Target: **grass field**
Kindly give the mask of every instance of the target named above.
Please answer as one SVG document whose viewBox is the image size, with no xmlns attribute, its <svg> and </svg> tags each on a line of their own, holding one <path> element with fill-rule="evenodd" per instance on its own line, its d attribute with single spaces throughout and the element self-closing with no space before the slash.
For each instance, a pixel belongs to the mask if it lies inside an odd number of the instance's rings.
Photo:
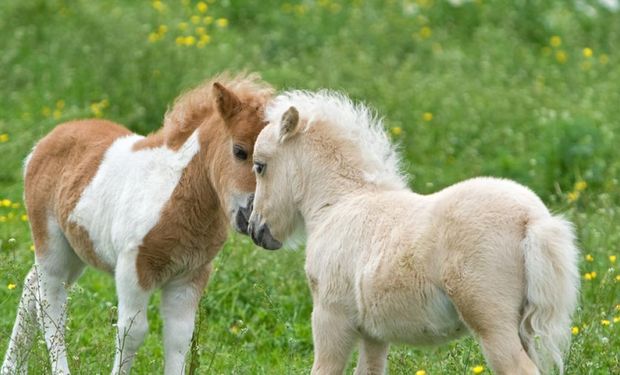
<svg viewBox="0 0 620 375">
<path fill-rule="evenodd" d="M 383 115 L 395 142 L 399 142 L 412 188 L 425 194 L 472 176 L 489 175 L 511 178 L 531 187 L 556 212 L 563 213 L 575 223 L 581 248 L 582 293 L 573 328 L 573 340 L 567 360 L 567 374 L 620 374 L 620 206 L 620 13 L 608 10 L 594 0 L 568 1 L 441 1 L 437 0 L 363 1 L 304 0 L 291 2 L 238 0 L 197 2 L 173 1 L 2 0 L 0 10 L 0 356 L 6 349 L 24 279 L 33 259 L 32 245 L 22 200 L 21 163 L 34 143 L 56 124 L 69 119 L 97 116 L 112 119 L 144 134 L 160 126 L 165 109 L 180 92 L 223 70 L 255 70 L 278 88 L 335 88 L 371 105 Z M 199 374 L 307 374 L 312 363 L 311 302 L 303 271 L 303 251 L 266 252 L 257 248 L 245 237 L 232 236 L 216 262 L 215 271 L 201 304 L 199 331 Z M 114 351 L 115 292 L 111 277 L 89 269 L 70 293 L 67 339 L 72 370 L 77 374 L 109 373 Z M 465 374 L 490 372 L 474 339 L 467 338 L 438 348 L 393 347 L 389 359 L 390 374 Z M 149 306 L 151 331 L 135 362 L 135 374 L 161 373 L 163 360 L 157 295 Z M 31 374 L 49 374 L 46 350 L 40 336 L 29 362 Z"/>
</svg>

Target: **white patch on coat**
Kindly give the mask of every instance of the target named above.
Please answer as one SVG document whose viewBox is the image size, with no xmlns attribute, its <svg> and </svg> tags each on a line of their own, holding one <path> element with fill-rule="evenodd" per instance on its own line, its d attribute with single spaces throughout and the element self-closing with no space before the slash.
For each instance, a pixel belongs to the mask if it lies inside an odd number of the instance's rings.
<svg viewBox="0 0 620 375">
<path fill-rule="evenodd" d="M 136 249 L 150 230 L 157 224 L 163 207 L 170 198 L 182 175 L 183 171 L 200 149 L 197 130 L 195 131 L 177 152 L 164 146 L 136 151 L 132 149 L 135 143 L 144 138 L 138 135 L 131 135 L 117 139 L 107 151 L 93 179 L 83 192 L 69 219 L 86 229 L 93 244 L 95 251 L 102 261 L 114 267 L 118 256 L 121 252 Z"/>
</svg>

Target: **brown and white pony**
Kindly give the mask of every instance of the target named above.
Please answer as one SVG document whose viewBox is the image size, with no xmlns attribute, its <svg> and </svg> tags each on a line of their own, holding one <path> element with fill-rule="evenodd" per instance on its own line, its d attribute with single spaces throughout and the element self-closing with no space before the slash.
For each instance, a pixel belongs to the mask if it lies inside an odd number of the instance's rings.
<svg viewBox="0 0 620 375">
<path fill-rule="evenodd" d="M 147 304 L 152 293 L 158 288 L 162 288 L 161 307 L 164 324 L 165 374 L 181 374 L 192 335 L 198 301 L 209 277 L 211 263 L 227 238 L 229 222 L 239 231 L 246 232 L 250 198 L 255 188 L 251 157 L 255 140 L 264 126 L 263 109 L 274 90 L 255 75 L 242 75 L 232 78 L 222 75 L 180 96 L 166 115 L 163 128 L 147 137 L 135 134 L 120 125 L 104 120 L 82 120 L 61 124 L 39 142 L 25 161 L 25 199 L 36 250 L 35 264 L 26 278 L 16 321 L 0 374 L 26 372 L 28 351 L 38 323 L 43 331 L 50 356 L 53 373 L 69 374 L 64 335 L 67 289 L 80 275 L 87 264 L 114 275 L 118 297 L 118 333 L 116 354 L 112 373 L 128 373 L 136 352 L 148 331 Z"/>
</svg>

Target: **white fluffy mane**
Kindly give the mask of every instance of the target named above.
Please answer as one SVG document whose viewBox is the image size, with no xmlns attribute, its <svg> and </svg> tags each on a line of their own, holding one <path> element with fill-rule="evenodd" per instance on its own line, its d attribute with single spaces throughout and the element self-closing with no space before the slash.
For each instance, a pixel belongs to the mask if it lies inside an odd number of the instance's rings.
<svg viewBox="0 0 620 375">
<path fill-rule="evenodd" d="M 326 123 L 332 127 L 336 127 L 343 138 L 351 142 L 359 152 L 357 167 L 361 169 L 367 182 L 384 187 L 398 189 L 405 188 L 407 185 L 405 176 L 400 172 L 400 160 L 394 146 L 390 141 L 385 131 L 382 119 L 372 110 L 360 103 L 355 103 L 349 98 L 341 93 L 325 90 L 314 92 L 295 90 L 285 92 L 279 95 L 268 104 L 266 111 L 266 119 L 272 123 L 279 123 L 284 112 L 291 106 L 295 106 L 299 112 L 301 118 L 307 121 L 305 130 L 319 122 Z"/>
</svg>

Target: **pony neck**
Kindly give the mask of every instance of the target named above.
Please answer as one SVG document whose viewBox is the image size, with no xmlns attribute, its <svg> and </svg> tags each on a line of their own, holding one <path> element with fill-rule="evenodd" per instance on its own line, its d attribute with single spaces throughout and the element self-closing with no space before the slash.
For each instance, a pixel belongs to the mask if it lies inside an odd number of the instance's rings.
<svg viewBox="0 0 620 375">
<path fill-rule="evenodd" d="M 216 121 L 209 121 L 200 128 L 199 138 L 202 146 L 200 155 L 201 161 L 201 166 L 204 171 L 204 178 L 196 183 L 208 184 L 212 189 L 223 212 L 228 216 L 228 192 L 232 188 L 226 184 L 231 180 L 227 176 L 228 160 L 230 152 L 229 142 L 229 134 L 223 123 L 215 120 Z"/>
<path fill-rule="evenodd" d="M 331 207 L 336 205 L 348 196 L 369 191 L 374 190 L 374 186 L 370 186 L 361 179 L 351 175 L 343 175 L 333 170 L 328 172 L 323 171 L 318 175 L 312 176 L 304 175 L 303 187 L 303 191 L 299 205 L 299 209 L 306 225 L 306 230 L 308 233 L 314 223 L 322 222 L 322 217 Z M 312 168 L 304 170 L 314 170 Z"/>
</svg>

